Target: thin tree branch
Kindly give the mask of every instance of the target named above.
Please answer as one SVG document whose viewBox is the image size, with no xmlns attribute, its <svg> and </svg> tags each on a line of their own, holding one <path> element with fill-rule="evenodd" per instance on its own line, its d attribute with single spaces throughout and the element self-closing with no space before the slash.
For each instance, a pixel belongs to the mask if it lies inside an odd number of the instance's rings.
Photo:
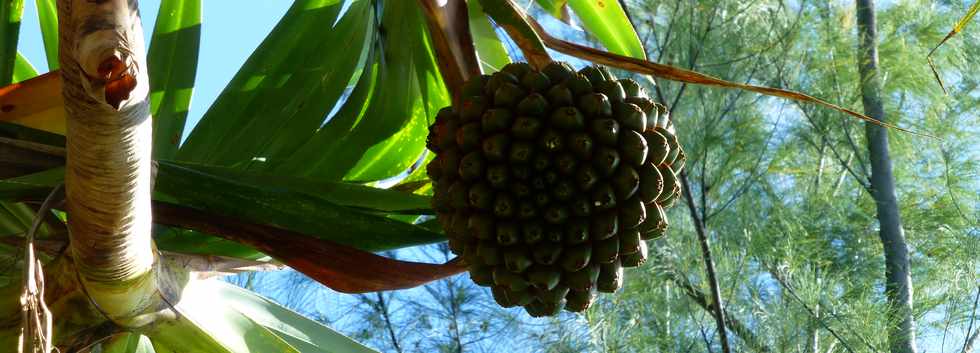
<svg viewBox="0 0 980 353">
<path fill-rule="evenodd" d="M 797 104 L 804 116 L 817 131 L 823 142 L 828 144 L 832 152 L 842 167 L 846 169 L 848 173 L 852 175 L 852 176 L 859 185 L 869 193 L 871 193 L 871 187 L 865 176 L 860 175 L 852 169 L 849 163 L 845 163 L 843 159 L 832 143 L 829 143 L 829 139 L 826 135 L 825 131 L 816 122 L 808 110 L 801 105 Z M 850 154 L 854 156 L 854 153 Z"/>
<path fill-rule="evenodd" d="M 394 326 L 391 320 L 389 305 L 385 300 L 384 295 L 380 292 L 375 292 L 376 297 L 378 301 L 378 309 L 380 309 L 382 315 L 385 323 L 386 329 L 389 335 L 396 352 L 402 352 L 397 336 L 394 331 Z"/>
<path fill-rule="evenodd" d="M 846 170 L 842 170 L 833 187 L 831 195 L 831 198 L 835 197 L 848 173 Z M 851 155 L 850 153 L 844 162 L 845 166 L 850 163 L 854 156 L 853 152 Z"/>
<path fill-rule="evenodd" d="M 783 281 L 782 276 L 777 274 L 777 271 L 771 271 L 775 275 L 773 276 L 785 291 L 808 312 L 814 319 L 837 339 L 844 347 L 849 352 L 854 353 L 854 351 L 840 335 L 832 328 L 823 321 L 795 292 L 792 288 L 791 288 Z"/>
<path fill-rule="evenodd" d="M 708 301 L 708 296 L 692 284 L 686 277 L 678 275 L 672 267 L 663 272 L 664 276 L 680 288 L 688 298 L 704 310 L 715 317 L 716 307 Z M 726 310 L 724 313 L 727 327 L 731 328 L 733 333 L 737 335 L 743 342 L 755 352 L 768 353 L 772 351 L 750 328 L 737 319 Z"/>
<path fill-rule="evenodd" d="M 977 287 L 977 292 L 974 303 L 971 318 L 966 333 L 972 332 L 977 312 L 978 304 L 980 304 L 980 286 Z M 978 330 L 977 333 L 973 334 L 972 337 L 968 337 L 965 341 L 962 351 L 963 353 L 967 353 L 967 349 L 972 350 L 973 343 L 977 340 L 977 335 L 980 334 L 980 330 Z"/>
<path fill-rule="evenodd" d="M 762 171 L 767 169 L 760 169 L 759 166 L 760 166 L 765 154 L 760 154 L 753 167 L 752 172 L 747 179 L 739 188 L 721 207 L 704 216 L 705 222 L 712 217 L 722 212 L 732 204 L 751 187 L 759 177 L 763 174 Z M 782 118 L 782 114 L 780 114 L 768 136 L 764 145 L 768 146 L 774 136 L 777 129 L 778 125 Z M 770 160 L 770 167 L 772 163 Z"/>
<path fill-rule="evenodd" d="M 768 44 L 762 49 L 744 56 L 716 63 L 701 64 L 700 67 L 722 66 L 726 66 L 740 61 L 759 56 L 773 49 L 786 40 L 790 34 L 798 33 L 798 28 L 803 17 L 802 13 L 806 6 L 806 1 L 804 0 L 799 6 L 794 24 L 791 26 L 775 40 Z M 746 7 L 728 18 L 736 18 L 738 14 L 745 11 L 748 7 L 747 5 Z M 771 28 L 775 28 L 774 24 Z"/>
<path fill-rule="evenodd" d="M 836 338 L 848 351 L 853 353 L 854 351 L 840 335 L 834 330 L 801 299 L 790 285 L 786 283 L 781 273 L 778 269 L 769 269 L 769 271 L 784 290 L 797 302 L 822 326 Z M 866 340 L 859 335 L 863 343 L 873 352 L 880 352 Z M 835 315 L 831 314 L 833 316 L 839 320 Z"/>
<path fill-rule="evenodd" d="M 838 39 L 837 31 L 831 30 L 830 25 L 829 17 L 831 10 L 831 2 L 824 2 L 825 7 L 825 11 L 819 12 L 823 22 L 828 25 L 823 26 L 826 32 L 827 43 L 830 49 L 828 53 L 831 59 L 832 64 L 831 66 L 833 74 L 830 75 L 837 95 L 837 101 L 843 102 L 843 92 L 845 92 L 840 83 L 836 52 L 836 47 L 834 41 Z M 867 179 L 869 174 L 866 162 L 865 162 L 850 133 L 850 121 L 841 121 L 842 128 L 845 132 L 846 139 L 853 152 L 864 178 Z"/>
<path fill-rule="evenodd" d="M 698 324 L 698 327 L 701 339 L 705 346 L 706 351 L 709 353 L 713 353 L 713 352 L 710 340 L 704 327 L 701 323 L 699 319 L 694 321 Z"/>
<path fill-rule="evenodd" d="M 958 199 L 955 193 L 952 189 L 952 183 L 950 175 L 950 152 L 945 148 L 941 148 L 941 153 L 943 161 L 945 181 L 946 190 L 949 194 L 952 203 L 958 214 L 968 223 L 978 224 L 976 219 L 972 219 L 965 214 L 961 207 Z"/>
<path fill-rule="evenodd" d="M 686 171 L 682 171 L 680 177 L 684 196 L 686 200 L 692 220 L 695 226 L 696 234 L 698 238 L 712 295 L 712 304 L 715 308 L 714 313 L 723 353 L 731 353 L 731 349 L 728 342 L 725 315 L 718 282 L 715 271 L 715 266 L 712 257 L 709 243 L 703 221 L 698 214 L 691 192 Z"/>
</svg>

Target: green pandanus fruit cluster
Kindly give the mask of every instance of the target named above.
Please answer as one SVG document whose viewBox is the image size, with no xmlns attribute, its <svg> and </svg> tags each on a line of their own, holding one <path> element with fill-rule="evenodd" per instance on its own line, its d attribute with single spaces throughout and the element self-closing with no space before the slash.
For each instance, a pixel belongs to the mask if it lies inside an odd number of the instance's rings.
<svg viewBox="0 0 980 353">
<path fill-rule="evenodd" d="M 449 248 L 466 261 L 471 278 L 478 285 L 490 287 L 496 302 L 505 307 L 522 306 L 532 317 L 555 315 L 563 309 L 575 312 L 586 310 L 601 292 L 613 293 L 623 285 L 624 268 L 640 266 L 649 256 L 646 241 L 663 235 L 668 225 L 664 209 L 672 205 L 681 192 L 676 179 L 685 159 L 663 105 L 653 102 L 638 83 L 630 79 L 617 79 L 605 68 L 590 66 L 576 72 L 566 63 L 554 62 L 538 71 L 525 63 L 511 63 L 498 72 L 473 78 L 464 84 L 458 105 L 442 109 L 430 129 L 427 146 L 437 155 L 426 167 L 434 187 L 433 206 L 449 240 Z"/>
</svg>

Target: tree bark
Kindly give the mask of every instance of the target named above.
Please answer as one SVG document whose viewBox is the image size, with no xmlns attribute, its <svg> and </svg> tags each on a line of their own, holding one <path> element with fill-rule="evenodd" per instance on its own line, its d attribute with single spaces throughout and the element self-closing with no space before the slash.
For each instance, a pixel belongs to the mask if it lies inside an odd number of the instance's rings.
<svg viewBox="0 0 980 353">
<path fill-rule="evenodd" d="M 147 322 L 137 319 L 142 312 L 150 308 L 157 288 L 154 273 L 155 254 L 150 232 L 152 222 L 150 209 L 152 125 L 149 112 L 148 90 L 143 34 L 136 0 L 58 0 L 60 51 L 65 107 L 67 112 L 66 206 L 69 214 L 70 253 L 77 267 L 79 279 L 93 303 L 112 321 L 125 326 L 141 326 Z"/>
<path fill-rule="evenodd" d="M 887 299 L 890 307 L 890 322 L 897 324 L 889 330 L 889 340 L 892 353 L 917 353 L 915 342 L 915 326 L 912 310 L 912 287 L 908 251 L 900 216 L 890 156 L 887 129 L 867 122 L 865 128 L 871 167 L 871 192 L 876 204 L 880 230 L 879 234 L 885 257 L 885 286 Z M 883 122 L 887 121 L 882 100 L 882 84 L 878 68 L 875 4 L 873 0 L 857 0 L 857 10 L 859 65 L 862 98 L 865 114 Z"/>
<path fill-rule="evenodd" d="M 973 334 L 969 336 L 963 348 L 962 353 L 973 353 L 976 343 L 980 338 L 980 329 L 973 332 Z"/>
</svg>

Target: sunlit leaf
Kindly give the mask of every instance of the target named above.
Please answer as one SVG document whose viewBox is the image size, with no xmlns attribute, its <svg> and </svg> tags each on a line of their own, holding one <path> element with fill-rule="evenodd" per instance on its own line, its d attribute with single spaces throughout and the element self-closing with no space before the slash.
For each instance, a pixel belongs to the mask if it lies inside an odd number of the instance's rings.
<svg viewBox="0 0 980 353">
<path fill-rule="evenodd" d="M 41 25 L 41 38 L 44 42 L 44 55 L 48 62 L 48 70 L 52 71 L 56 70 L 61 66 L 58 62 L 58 6 L 55 0 L 34 0 L 34 4 L 37 5 L 37 18 Z"/>
<path fill-rule="evenodd" d="M 260 352 L 293 353 L 377 353 L 372 350 L 329 328 L 293 312 L 253 293 L 218 280 L 196 280 L 187 284 L 175 306 L 179 314 L 175 320 L 164 320 L 154 325 L 145 333 L 151 340 L 156 352 L 253 353 Z"/>
<path fill-rule="evenodd" d="M 300 175 L 322 180 L 340 180 L 354 162 L 348 161 L 344 165 L 340 165 L 341 160 L 336 157 L 338 153 L 354 147 L 350 145 L 347 139 L 351 138 L 356 127 L 364 116 L 377 85 L 377 64 L 371 57 L 367 66 L 360 75 L 360 79 L 348 96 L 347 100 L 334 117 L 321 128 L 291 157 L 276 167 L 275 172 L 283 174 Z"/>
<path fill-rule="evenodd" d="M 565 7 L 569 0 L 535 0 L 536 3 L 550 15 L 558 19 L 562 19 L 563 15 L 563 8 Z"/>
<path fill-rule="evenodd" d="M 252 322 L 267 329 L 278 337 L 286 342 L 298 352 L 305 353 L 375 353 L 377 352 L 331 329 L 281 306 L 256 294 L 224 282 L 211 280 L 212 281 L 199 281 L 191 286 L 190 293 L 207 293 L 206 297 L 217 296 L 222 298 L 222 304 L 246 317 Z M 252 352 L 267 352 L 253 348 Z"/>
<path fill-rule="evenodd" d="M 288 353 L 298 353 L 300 352 L 268 329 L 252 320 L 225 301 L 221 300 L 222 296 L 215 294 L 217 280 L 208 281 L 192 281 L 185 286 L 181 294 L 181 300 L 175 305 L 181 314 L 180 321 L 186 320 L 206 334 L 227 351 L 234 353 L 267 352 Z M 154 337 L 152 331 L 149 336 Z"/>
<path fill-rule="evenodd" d="M 198 312 L 191 312 L 193 318 L 182 314 L 171 320 L 160 320 L 144 333 L 150 338 L 156 352 L 197 352 L 220 353 L 243 353 L 233 350 L 220 342 L 217 337 L 213 337 L 211 332 L 220 331 L 216 329 L 208 330 L 203 327 L 211 322 L 199 323 L 192 320 L 200 315 L 209 315 L 222 314 L 216 310 L 210 310 L 206 308 Z M 188 305 L 184 306 L 179 305 L 182 312 L 196 309 L 202 299 L 188 298 Z M 220 301 L 212 300 L 212 304 L 216 306 L 224 304 Z M 242 322 L 241 317 L 233 316 L 232 318 Z M 216 319 L 226 319 L 221 316 Z M 264 338 L 268 339 L 268 335 L 264 335 Z M 207 295 L 202 292 L 198 295 Z M 189 303 L 194 300 L 198 303 Z M 262 331 L 257 334 L 262 336 Z M 185 300 L 181 300 L 181 305 Z"/>
<path fill-rule="evenodd" d="M 403 29 L 391 35 L 383 48 L 386 62 L 381 68 L 379 79 L 379 87 L 368 111 L 364 122 L 365 132 L 352 140 L 355 146 L 371 146 L 357 159 L 357 163 L 344 178 L 350 180 L 379 180 L 397 175 L 416 162 L 425 149 L 424 143 L 430 122 L 439 108 L 450 105 L 446 89 L 437 70 L 431 44 L 425 34 L 421 13 L 415 4 L 408 2 L 389 2 L 383 23 L 386 27 Z"/>
<path fill-rule="evenodd" d="M 109 338 L 106 342 L 101 344 L 101 353 L 157 353 L 153 348 L 149 338 L 140 334 L 132 333 L 127 332 L 115 335 Z"/>
<path fill-rule="evenodd" d="M 374 351 L 327 327 L 306 318 L 267 299 L 245 290 L 223 282 L 213 281 L 208 283 L 212 292 L 221 295 L 231 306 L 257 323 L 271 330 L 303 353 L 321 352 L 326 353 L 370 353 Z"/>
<path fill-rule="evenodd" d="M 49 71 L 54 71 L 60 67 L 58 56 L 59 47 L 57 9 L 56 4 L 56 0 L 35 0 L 46 57 Z"/>
<path fill-rule="evenodd" d="M 589 33 L 595 36 L 610 52 L 639 59 L 645 59 L 646 55 L 635 29 L 617 0 L 568 0 L 568 4 L 580 18 L 583 25 Z"/>
<path fill-rule="evenodd" d="M 307 0 L 295 2 L 278 24 L 249 58 L 195 128 L 178 154 L 180 160 L 260 170 L 267 169 L 293 154 L 322 124 L 327 115 L 342 96 L 361 59 L 360 54 L 371 40 L 372 4 L 368 1 L 354 1 L 340 18 L 345 3 L 337 0 Z"/>
<path fill-rule="evenodd" d="M 497 37 L 496 32 L 490 22 L 488 17 L 484 12 L 482 6 L 479 1 L 468 1 L 469 26 L 483 71 L 487 73 L 498 71 L 505 65 L 511 62 L 510 58 L 501 40 Z"/>
<path fill-rule="evenodd" d="M 364 72 L 349 98 L 337 114 L 280 169 L 327 180 L 374 181 L 398 175 L 410 167 L 422 155 L 429 122 L 439 108 L 449 105 L 449 98 L 437 69 L 431 46 L 425 34 L 425 25 L 417 4 L 410 2 L 386 2 L 385 15 L 382 19 L 382 28 L 399 28 L 377 38 Z"/>
<path fill-rule="evenodd" d="M 201 0 L 165 0 L 161 2 L 147 57 L 147 61 L 150 83 L 151 114 L 153 118 L 153 152 L 154 158 L 170 159 L 176 153 L 182 134 L 192 95 L 197 66 L 201 31 Z"/>
<path fill-rule="evenodd" d="M 29 61 L 18 52 L 15 60 L 13 73 L 12 80 L 14 83 L 26 80 L 37 76 L 38 74 L 35 68 L 31 65 Z"/>
</svg>

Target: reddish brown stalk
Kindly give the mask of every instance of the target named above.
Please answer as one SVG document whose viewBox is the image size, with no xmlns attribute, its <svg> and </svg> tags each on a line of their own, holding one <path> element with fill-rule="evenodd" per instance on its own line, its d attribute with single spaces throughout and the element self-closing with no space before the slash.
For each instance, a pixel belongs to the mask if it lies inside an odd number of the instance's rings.
<svg viewBox="0 0 980 353">
<path fill-rule="evenodd" d="M 437 0 L 418 0 L 425 16 L 430 38 L 434 45 L 437 61 L 443 80 L 453 97 L 457 97 L 463 83 L 471 77 L 481 74 L 479 63 L 476 54 L 469 28 L 467 6 L 465 0 L 447 0 L 441 6 Z"/>
<path fill-rule="evenodd" d="M 211 214 L 189 208 L 161 202 L 154 202 L 153 209 L 156 223 L 191 229 L 212 234 L 256 248 L 334 290 L 346 293 L 359 293 L 410 288 L 463 272 L 467 268 L 458 258 L 444 264 L 431 264 L 394 260 L 330 241 L 266 225 L 246 223 L 232 218 Z"/>
</svg>

